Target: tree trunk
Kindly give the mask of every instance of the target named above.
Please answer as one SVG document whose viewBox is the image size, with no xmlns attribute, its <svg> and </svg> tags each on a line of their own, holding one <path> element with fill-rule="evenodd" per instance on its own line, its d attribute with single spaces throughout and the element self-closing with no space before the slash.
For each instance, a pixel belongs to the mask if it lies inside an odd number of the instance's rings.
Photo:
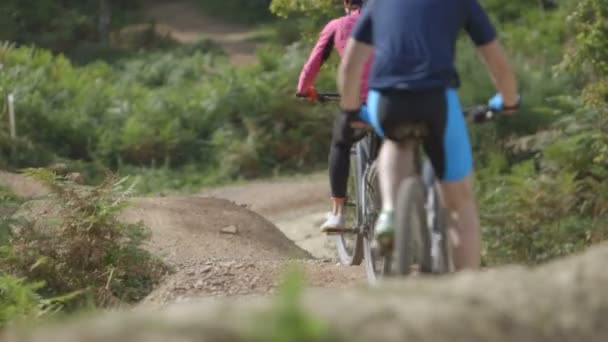
<svg viewBox="0 0 608 342">
<path fill-rule="evenodd" d="M 111 6 L 108 0 L 99 0 L 99 7 L 98 26 L 98 30 L 100 41 L 104 43 L 108 43 L 110 35 L 111 27 Z"/>
</svg>

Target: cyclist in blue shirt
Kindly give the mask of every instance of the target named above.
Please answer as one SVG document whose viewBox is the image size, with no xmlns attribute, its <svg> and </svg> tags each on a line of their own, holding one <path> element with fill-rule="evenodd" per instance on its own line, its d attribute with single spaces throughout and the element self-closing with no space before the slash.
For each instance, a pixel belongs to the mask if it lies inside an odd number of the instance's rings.
<svg viewBox="0 0 608 342">
<path fill-rule="evenodd" d="M 376 237 L 391 237 L 394 232 L 394 204 L 398 187 L 402 179 L 413 173 L 413 144 L 399 140 L 399 129 L 405 125 L 415 123 L 426 123 L 428 134 L 422 143 L 440 180 L 444 205 L 454 213 L 460 243 L 454 249 L 454 261 L 457 269 L 480 267 L 481 239 L 479 217 L 472 185 L 473 160 L 468 134 L 458 97 L 459 78 L 455 66 L 455 48 L 459 32 L 464 29 L 475 44 L 499 92 L 489 102 L 491 109 L 513 113 L 520 105 L 515 76 L 497 40 L 496 31 L 477 0 L 372 0 L 363 11 L 347 45 L 338 76 L 338 85 L 342 95 L 341 108 L 348 115 L 355 116 L 360 111 L 359 82 L 365 63 L 373 52 L 373 62 L 369 82 L 369 93 L 367 103 L 374 128 L 384 141 L 379 157 L 379 173 L 382 198 L 382 211 L 376 223 Z"/>
</svg>

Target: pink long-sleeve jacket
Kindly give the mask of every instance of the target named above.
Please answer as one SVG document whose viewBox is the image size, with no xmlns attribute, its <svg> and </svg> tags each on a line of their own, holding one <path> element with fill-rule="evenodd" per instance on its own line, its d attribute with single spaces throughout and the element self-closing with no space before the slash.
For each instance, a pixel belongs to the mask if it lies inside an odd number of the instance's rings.
<svg viewBox="0 0 608 342">
<path fill-rule="evenodd" d="M 298 86 L 298 93 L 307 93 L 309 89 L 313 86 L 321 66 L 327 60 L 331 53 L 334 47 L 337 51 L 341 58 L 348 40 L 355 25 L 360 15 L 360 11 L 352 11 L 351 13 L 339 18 L 333 20 L 328 23 L 321 32 L 318 40 L 300 74 Z M 368 90 L 368 80 L 371 63 L 371 57 L 364 69 L 361 85 L 361 98 L 362 102 L 366 102 Z"/>
</svg>

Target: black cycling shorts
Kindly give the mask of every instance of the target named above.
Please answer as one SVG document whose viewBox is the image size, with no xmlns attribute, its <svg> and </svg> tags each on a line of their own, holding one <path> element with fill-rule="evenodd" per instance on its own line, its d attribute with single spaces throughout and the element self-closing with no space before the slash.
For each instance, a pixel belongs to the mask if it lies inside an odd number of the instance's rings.
<svg viewBox="0 0 608 342">
<path fill-rule="evenodd" d="M 450 182 L 462 180 L 472 172 L 473 166 L 472 153 L 467 128 L 456 89 L 415 90 L 385 90 L 381 91 L 371 90 L 368 97 L 367 106 L 370 122 L 380 136 L 392 140 L 398 140 L 398 129 L 404 125 L 423 124 L 427 127 L 427 133 L 423 139 L 423 146 L 439 178 L 444 181 Z"/>
</svg>

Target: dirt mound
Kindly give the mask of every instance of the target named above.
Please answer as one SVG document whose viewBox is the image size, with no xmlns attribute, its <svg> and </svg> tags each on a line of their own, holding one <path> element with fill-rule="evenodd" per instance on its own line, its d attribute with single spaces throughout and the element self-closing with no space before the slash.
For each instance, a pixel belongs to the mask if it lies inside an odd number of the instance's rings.
<svg viewBox="0 0 608 342">
<path fill-rule="evenodd" d="M 293 177 L 289 179 L 280 179 L 260 181 L 243 185 L 237 185 L 205 190 L 202 194 L 210 196 L 227 199 L 247 206 L 251 209 L 263 215 L 270 220 L 291 240 L 317 258 L 336 258 L 335 238 L 319 233 L 319 227 L 324 220 L 326 213 L 330 207 L 328 182 L 326 173 L 320 173 L 311 175 Z"/>
<path fill-rule="evenodd" d="M 188 196 L 183 197 L 145 198 L 136 200 L 136 205 L 126 211 L 121 217 L 129 222 L 141 221 L 152 230 L 151 249 L 173 265 L 181 265 L 211 258 L 224 259 L 280 260 L 310 258 L 310 255 L 298 247 L 281 233 L 274 225 L 261 216 L 243 207 L 222 199 Z"/>
<path fill-rule="evenodd" d="M 161 285 L 145 300 L 143 304 L 165 304 L 185 301 L 200 297 L 219 296 L 265 295 L 273 292 L 282 272 L 294 262 L 304 266 L 308 280 L 312 286 L 327 287 L 344 287 L 363 282 L 363 271 L 359 268 L 347 268 L 338 266 L 331 260 L 312 260 L 310 254 L 299 248 L 271 223 L 261 216 L 228 200 L 208 197 L 184 196 L 182 197 L 150 198 L 137 199 L 134 206 L 126 211 L 120 218 L 130 222 L 142 221 L 153 231 L 149 249 L 160 256 L 174 268 L 175 272 L 166 278 Z"/>
<path fill-rule="evenodd" d="M 308 292 L 301 301 L 311 315 L 329 324 L 332 340 L 353 341 L 412 341 L 425 342 L 458 341 L 477 342 L 608 341 L 606 318 L 608 311 L 608 274 L 605 270 L 605 263 L 608 258 L 608 245 L 604 244 L 583 254 L 534 269 L 511 267 L 479 273 L 469 272 L 447 277 L 421 278 L 387 284 L 376 289 L 350 289 L 337 291 L 329 290 Z M 135 312 L 111 313 L 98 317 L 35 330 L 24 330 L 6 334 L 2 340 L 7 342 L 26 341 L 90 341 L 136 342 L 141 341 L 190 341 L 241 340 L 250 335 L 253 327 L 257 332 L 277 328 L 266 316 L 270 307 L 267 300 L 206 300 L 199 302 L 173 306 L 159 310 L 139 310 Z"/>
<path fill-rule="evenodd" d="M 292 217 L 296 214 L 328 209 L 330 204 L 329 197 L 329 186 L 327 175 L 325 173 L 306 176 L 299 176 L 288 179 L 268 180 L 242 185 L 229 186 L 206 190 L 201 194 L 226 199 L 246 205 L 253 210 L 273 220 L 278 220 Z"/>
</svg>

